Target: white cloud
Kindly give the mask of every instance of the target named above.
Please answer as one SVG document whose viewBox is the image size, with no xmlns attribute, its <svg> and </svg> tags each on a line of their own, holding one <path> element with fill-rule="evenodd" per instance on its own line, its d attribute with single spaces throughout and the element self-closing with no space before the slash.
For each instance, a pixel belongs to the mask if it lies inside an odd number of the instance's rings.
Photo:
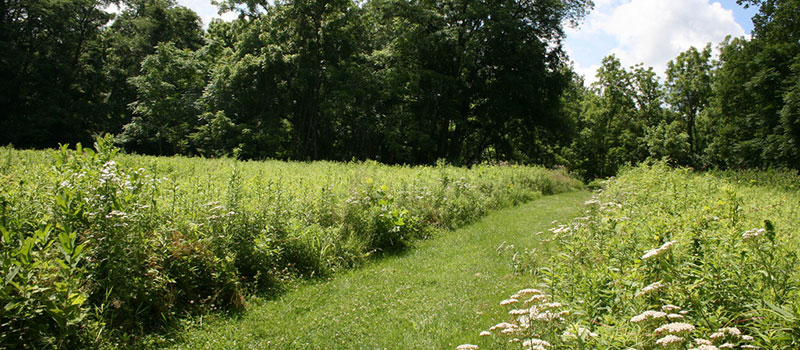
<svg viewBox="0 0 800 350">
<path fill-rule="evenodd" d="M 614 53 L 622 62 L 625 67 L 640 63 L 654 67 L 656 72 L 663 75 L 667 62 L 692 46 L 702 48 L 709 42 L 718 43 L 728 35 L 739 36 L 745 35 L 744 29 L 735 21 L 733 11 L 724 9 L 720 3 L 706 0 L 597 0 L 594 12 L 588 16 L 581 29 L 568 31 L 568 35 L 577 36 L 576 42 L 586 41 L 590 38 L 607 38 L 615 42 L 609 44 L 610 48 L 605 54 Z M 579 60 L 582 58 L 573 55 L 578 47 L 568 44 L 568 51 L 573 59 Z"/>
<path fill-rule="evenodd" d="M 212 4 L 210 0 L 177 0 L 178 4 L 191 9 L 196 12 L 203 22 L 203 26 L 207 27 L 212 19 L 217 18 L 221 18 L 226 21 L 230 21 L 236 18 L 239 15 L 233 12 L 229 12 L 219 15 L 217 6 Z"/>
</svg>

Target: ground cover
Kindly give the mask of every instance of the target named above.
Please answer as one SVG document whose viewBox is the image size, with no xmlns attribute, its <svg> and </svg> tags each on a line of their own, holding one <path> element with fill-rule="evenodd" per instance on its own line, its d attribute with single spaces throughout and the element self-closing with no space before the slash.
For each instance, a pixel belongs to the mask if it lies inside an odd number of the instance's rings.
<svg viewBox="0 0 800 350">
<path fill-rule="evenodd" d="M 541 239 L 536 233 L 549 227 L 554 219 L 564 223 L 583 212 L 583 203 L 590 195 L 585 192 L 573 192 L 540 198 L 527 204 L 493 213 L 480 221 L 453 232 L 441 232 L 408 252 L 374 261 L 358 269 L 337 274 L 329 280 L 304 282 L 274 300 L 257 300 L 240 317 L 222 317 L 204 320 L 202 326 L 195 325 L 177 336 L 177 349 L 452 349 L 461 341 L 479 338 L 476 330 L 506 313 L 495 305 L 507 295 L 526 285 L 529 281 L 515 273 L 512 257 L 525 250 L 532 251 L 540 247 Z"/>
</svg>

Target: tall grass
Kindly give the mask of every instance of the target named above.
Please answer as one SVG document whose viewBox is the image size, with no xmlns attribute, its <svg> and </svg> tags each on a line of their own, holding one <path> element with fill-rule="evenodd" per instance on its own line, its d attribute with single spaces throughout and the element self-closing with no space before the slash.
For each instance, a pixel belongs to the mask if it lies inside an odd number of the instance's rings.
<svg viewBox="0 0 800 350">
<path fill-rule="evenodd" d="M 629 169 L 607 183 L 595 199 L 587 202 L 588 210 L 585 216 L 550 230 L 550 249 L 525 258 L 538 300 L 515 298 L 505 303 L 518 316 L 509 316 L 509 326 L 495 328 L 491 333 L 500 337 L 488 337 L 478 346 L 520 348 L 519 344 L 508 344 L 507 339 L 536 342 L 530 339 L 545 340 L 549 345 L 541 348 L 578 349 L 800 349 L 800 256 L 800 177 L 796 172 L 778 171 L 723 172 L 699 174 L 658 164 Z M 503 335 L 500 330 L 511 329 Z"/>
<path fill-rule="evenodd" d="M 319 276 L 356 265 L 371 255 L 400 250 L 429 234 L 433 228 L 454 228 L 475 220 L 490 210 L 521 203 L 541 195 L 574 189 L 582 185 L 562 172 L 533 167 L 510 166 L 506 167 L 478 166 L 468 169 L 445 166 L 427 167 L 391 167 L 372 162 L 343 164 L 335 163 L 240 162 L 228 159 L 157 158 L 119 154 L 108 138 L 97 140 L 94 149 L 64 147 L 56 151 L 19 151 L 2 147 L 0 166 L 0 275 L 3 279 L 0 298 L 0 347 L 60 348 L 87 347 L 164 327 L 183 315 L 223 308 L 241 308 L 244 304 L 243 294 L 273 291 L 286 278 Z"/>
</svg>

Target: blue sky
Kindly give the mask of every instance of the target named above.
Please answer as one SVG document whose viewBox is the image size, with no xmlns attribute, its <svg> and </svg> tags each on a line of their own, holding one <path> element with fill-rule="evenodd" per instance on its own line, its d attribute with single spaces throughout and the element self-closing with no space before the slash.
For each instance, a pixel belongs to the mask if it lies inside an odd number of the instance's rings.
<svg viewBox="0 0 800 350">
<path fill-rule="evenodd" d="M 578 28 L 568 28 L 565 46 L 576 71 L 585 76 L 587 83 L 595 81 L 594 74 L 604 56 L 614 53 L 626 67 L 643 62 L 646 66 L 652 66 L 659 75 L 663 76 L 667 62 L 692 46 L 703 47 L 710 41 L 715 46 L 728 35 L 737 36 L 749 35 L 752 29 L 751 17 L 756 12 L 753 8 L 745 10 L 733 0 L 595 0 L 596 7 Z M 178 0 L 179 4 L 194 9 L 207 25 L 211 19 L 217 17 L 217 7 L 211 4 L 210 0 Z M 221 17 L 232 20 L 236 15 L 229 13 Z"/>
<path fill-rule="evenodd" d="M 595 8 L 579 27 L 567 29 L 567 38 L 565 46 L 577 72 L 583 75 L 588 83 L 595 81 L 594 74 L 600 65 L 602 58 L 612 53 L 616 55 L 626 67 L 641 63 L 654 68 L 657 74 L 663 77 L 667 62 L 692 46 L 703 47 L 710 41 L 714 47 L 728 35 L 737 36 L 748 36 L 752 30 L 751 16 L 757 11 L 752 8 L 746 9 L 736 4 L 735 0 L 595 0 Z"/>
</svg>

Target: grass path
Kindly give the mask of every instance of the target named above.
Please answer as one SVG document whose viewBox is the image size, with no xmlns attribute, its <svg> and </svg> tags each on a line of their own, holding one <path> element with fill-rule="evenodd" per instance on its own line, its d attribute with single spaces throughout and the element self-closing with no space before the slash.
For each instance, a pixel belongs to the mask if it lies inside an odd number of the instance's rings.
<svg viewBox="0 0 800 350">
<path fill-rule="evenodd" d="M 478 222 L 453 232 L 444 232 L 432 239 L 423 241 L 406 253 L 373 261 L 362 268 L 337 274 L 329 280 L 304 282 L 273 300 L 253 302 L 245 313 L 238 317 L 215 319 L 182 334 L 182 341 L 175 349 L 454 349 L 457 345 L 470 342 L 481 344 L 477 333 L 504 318 L 505 309 L 496 304 L 520 288 L 527 287 L 525 277 L 512 274 L 511 253 L 498 253 L 496 248 L 506 241 L 520 250 L 537 248 L 539 238 L 533 234 L 550 228 L 553 221 L 565 222 L 581 212 L 583 202 L 590 195 L 585 191 L 544 197 L 527 204 L 493 213 Z"/>
</svg>

